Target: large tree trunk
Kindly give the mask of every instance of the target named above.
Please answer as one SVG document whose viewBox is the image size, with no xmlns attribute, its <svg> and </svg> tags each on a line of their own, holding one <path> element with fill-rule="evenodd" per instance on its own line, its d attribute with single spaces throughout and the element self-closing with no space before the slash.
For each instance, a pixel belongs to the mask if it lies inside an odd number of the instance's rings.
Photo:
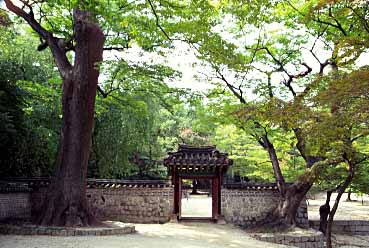
<svg viewBox="0 0 369 248">
<path fill-rule="evenodd" d="M 269 157 L 271 161 L 278 189 L 280 193 L 281 199 L 277 207 L 273 212 L 271 216 L 268 216 L 266 222 L 270 225 L 277 225 L 283 227 L 287 227 L 293 225 L 297 225 L 296 221 L 296 217 L 297 211 L 302 201 L 307 193 L 311 187 L 313 183 L 311 182 L 304 182 L 298 181 L 290 185 L 287 185 L 282 174 L 277 155 L 274 147 L 267 136 L 265 134 L 262 138 L 262 143 L 264 148 L 268 151 Z"/>
<path fill-rule="evenodd" d="M 286 227 L 290 226 L 299 225 L 296 222 L 296 217 L 297 211 L 301 203 L 309 189 L 311 188 L 312 184 L 308 183 L 295 182 L 291 185 L 286 186 L 284 196 L 282 196 L 280 201 L 277 207 L 272 214 L 272 216 L 269 216 L 272 225 L 278 225 L 282 227 Z"/>
<path fill-rule="evenodd" d="M 76 10 L 74 12 L 76 45 L 75 50 L 75 61 L 69 77 L 64 77 L 63 82 L 62 105 L 63 119 L 57 163 L 56 173 L 51 185 L 46 203 L 45 211 L 40 219 L 40 224 L 44 225 L 67 226 L 71 226 L 90 225 L 95 223 L 95 219 L 89 209 L 86 198 L 86 190 L 87 168 L 91 143 L 91 136 L 93 124 L 95 99 L 99 73 L 96 63 L 102 61 L 104 36 L 98 25 L 92 22 L 92 19 L 88 12 Z"/>
</svg>

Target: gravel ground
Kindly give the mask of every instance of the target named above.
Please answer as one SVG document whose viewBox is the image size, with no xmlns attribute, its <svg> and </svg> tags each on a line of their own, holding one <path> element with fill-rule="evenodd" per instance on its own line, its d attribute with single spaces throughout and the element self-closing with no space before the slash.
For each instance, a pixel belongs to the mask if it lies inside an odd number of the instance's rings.
<svg viewBox="0 0 369 248">
<path fill-rule="evenodd" d="M 343 194 L 336 213 L 334 219 L 337 220 L 369 220 L 369 198 L 367 195 L 361 196 L 357 196 L 353 193 L 351 197 L 354 201 L 350 202 L 346 201 L 347 197 L 347 194 Z M 356 235 L 344 235 L 340 234 L 338 235 L 333 235 L 333 240 L 336 247 L 344 248 L 363 247 L 369 248 L 369 234 L 364 236 Z M 309 199 L 308 211 L 309 219 L 312 220 L 319 220 L 319 207 L 325 203 L 326 197 L 326 193 L 321 193 L 314 195 L 314 199 Z M 331 197 L 330 206 L 333 207 L 335 199 L 337 195 L 335 192 Z"/>
<path fill-rule="evenodd" d="M 42 236 L 30 236 L 0 235 L 0 248 L 72 248 L 76 247 L 81 248 L 123 248 L 127 247 L 132 248 L 170 248 L 174 247 L 179 248 L 224 248 L 228 247 L 233 248 L 243 248 L 247 247 L 254 248 L 261 248 L 288 247 L 284 246 L 255 240 L 242 230 L 231 225 L 217 225 L 209 223 L 168 223 L 163 225 L 155 224 L 134 224 L 138 233 L 116 236 L 96 236 L 64 237 Z M 361 204 L 361 198 L 353 196 L 354 202 L 345 202 L 346 196 L 344 196 L 337 213 L 335 219 L 348 220 L 369 220 L 369 198 L 364 196 L 364 205 Z M 189 216 L 202 216 L 211 214 L 211 198 L 203 197 L 198 198 L 194 197 L 188 201 L 184 198 L 182 201 L 182 213 Z M 336 246 L 342 248 L 365 247 L 369 248 L 369 236 L 336 235 L 334 238 Z M 315 200 L 309 200 L 309 219 L 319 219 L 318 210 L 325 200 L 325 194 L 319 194 Z M 333 206 L 335 195 L 333 195 L 330 205 Z"/>
<path fill-rule="evenodd" d="M 26 236 L 4 235 L 0 236 L 0 248 L 72 248 L 76 247 L 81 248 L 123 248 L 127 247 L 132 248 L 204 248 L 243 248 L 247 247 L 254 248 L 267 248 L 288 247 L 256 240 L 243 231 L 230 225 L 219 225 L 208 223 L 169 223 L 165 224 L 135 224 L 137 233 L 117 236 L 96 236 L 64 237 L 42 236 Z"/>
<path fill-rule="evenodd" d="M 350 202 L 346 201 L 347 197 L 347 194 L 344 194 L 341 199 L 336 213 L 334 219 L 337 220 L 369 220 L 369 198 L 367 195 L 362 197 L 357 196 L 353 193 L 351 197 L 354 201 Z M 315 199 L 309 199 L 308 211 L 309 219 L 314 220 L 319 220 L 319 207 L 325 203 L 326 197 L 326 193 L 315 194 Z M 331 198 L 330 205 L 332 209 L 335 199 L 337 194 L 333 193 Z"/>
<path fill-rule="evenodd" d="M 333 245 L 334 243 L 335 247 L 342 248 L 368 248 L 369 246 L 369 235 L 364 236 L 362 235 L 345 235 L 342 234 L 338 235 L 333 235 Z"/>
</svg>

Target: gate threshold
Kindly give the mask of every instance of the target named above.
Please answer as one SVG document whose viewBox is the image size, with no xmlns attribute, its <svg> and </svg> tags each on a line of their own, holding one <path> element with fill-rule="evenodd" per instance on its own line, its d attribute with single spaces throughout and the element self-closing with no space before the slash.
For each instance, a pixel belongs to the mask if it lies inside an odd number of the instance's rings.
<svg viewBox="0 0 369 248">
<path fill-rule="evenodd" d="M 179 220 L 181 222 L 209 222 L 216 223 L 216 219 L 215 219 L 211 217 L 180 217 Z"/>
</svg>

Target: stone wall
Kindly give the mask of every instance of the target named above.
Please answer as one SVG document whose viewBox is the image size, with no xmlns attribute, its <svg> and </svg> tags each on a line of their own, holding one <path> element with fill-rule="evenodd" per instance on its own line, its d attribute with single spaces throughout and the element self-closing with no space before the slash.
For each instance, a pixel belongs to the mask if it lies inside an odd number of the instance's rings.
<svg viewBox="0 0 369 248">
<path fill-rule="evenodd" d="M 369 221 L 350 220 L 344 221 L 346 220 L 334 220 L 332 230 L 335 233 L 345 233 L 357 235 L 369 235 Z M 309 221 L 311 227 L 317 230 L 319 230 L 320 221 L 318 220 L 311 220 L 313 221 Z"/>
<path fill-rule="evenodd" d="M 1 192 L 0 195 L 0 221 L 5 221 L 9 219 L 20 219 L 29 218 L 31 214 L 30 197 L 30 193 L 28 192 L 17 192 L 7 193 Z"/>
<path fill-rule="evenodd" d="M 222 193 L 221 202 L 222 214 L 227 222 L 235 224 L 244 227 L 250 227 L 255 225 L 266 217 L 277 205 L 280 199 L 278 191 L 274 188 L 259 188 L 232 189 L 222 188 L 221 195 Z M 307 208 L 306 201 L 303 201 L 297 213 L 297 221 L 300 226 L 304 227 L 308 227 L 309 223 L 308 222 Z"/>
<path fill-rule="evenodd" d="M 0 184 L 0 221 L 5 221 L 9 219 L 22 219 L 27 218 L 31 215 L 30 196 L 30 189 L 22 185 L 13 184 L 5 184 L 7 185 Z"/>
<path fill-rule="evenodd" d="M 310 231 L 311 229 L 307 232 L 303 233 L 269 233 L 265 234 L 253 235 L 256 239 L 267 242 L 282 244 L 295 247 L 306 248 L 320 248 L 324 247 L 324 237 L 322 233 L 320 232 L 314 232 Z"/>
<path fill-rule="evenodd" d="M 125 222 L 140 223 L 163 223 L 169 221 L 172 213 L 173 207 L 174 190 L 169 182 L 128 182 L 120 180 L 92 180 L 88 182 L 87 197 L 92 210 L 99 219 L 104 220 L 116 220 Z M 265 218 L 276 206 L 279 200 L 279 195 L 277 190 L 275 184 L 262 185 L 248 184 L 241 186 L 244 188 L 231 188 L 223 187 L 221 191 L 221 204 L 222 214 L 227 222 L 245 227 L 249 227 L 254 225 Z M 21 190 L 0 191 L 0 219 L 13 218 L 29 218 L 34 215 L 43 210 L 43 202 L 45 198 L 47 190 L 47 183 L 39 184 L 31 184 L 29 183 Z M 308 227 L 307 210 L 305 200 L 299 208 L 297 216 L 297 220 L 301 227 Z"/>
<path fill-rule="evenodd" d="M 120 187 L 118 188 L 88 188 L 86 193 L 88 201 L 95 216 L 101 220 L 111 220 L 134 223 L 164 223 L 169 221 L 172 213 L 173 203 L 173 187 Z M 42 210 L 43 199 L 45 198 L 47 188 L 42 188 L 33 192 L 31 197 L 32 201 L 32 210 L 36 213 Z"/>
<path fill-rule="evenodd" d="M 118 220 L 119 221 L 137 223 L 164 223 L 169 221 L 172 213 L 173 203 L 173 187 L 166 187 L 164 188 L 128 188 L 110 189 L 106 190 L 102 189 L 87 189 L 87 197 L 96 216 L 100 219 Z"/>
</svg>

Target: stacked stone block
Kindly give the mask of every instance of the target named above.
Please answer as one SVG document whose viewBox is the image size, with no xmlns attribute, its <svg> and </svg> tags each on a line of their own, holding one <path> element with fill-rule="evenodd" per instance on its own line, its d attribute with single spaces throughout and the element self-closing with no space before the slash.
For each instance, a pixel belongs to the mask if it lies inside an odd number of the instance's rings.
<svg viewBox="0 0 369 248">
<path fill-rule="evenodd" d="M 31 225 L 24 225 L 20 226 L 10 225 L 0 225 L 0 234 L 21 235 L 37 235 L 60 236 L 94 236 L 115 235 L 126 234 L 135 232 L 135 227 L 131 225 L 127 225 L 123 227 L 101 227 L 87 228 L 83 228 L 53 227 L 49 226 L 47 227 Z"/>
<path fill-rule="evenodd" d="M 118 188 L 88 188 L 86 192 L 87 199 L 92 211 L 97 218 L 101 220 L 109 220 L 120 221 L 130 223 L 164 223 L 169 221 L 172 213 L 173 205 L 173 187 L 120 187 Z M 46 195 L 47 188 L 43 188 L 32 193 L 32 207 L 33 211 L 38 212 L 42 207 L 42 202 Z"/>
<path fill-rule="evenodd" d="M 305 234 L 297 235 L 271 234 L 255 235 L 254 237 L 259 240 L 273 243 L 282 244 L 295 247 L 304 248 L 320 248 L 324 247 L 324 237 L 321 232 L 317 232 L 314 234 L 309 234 L 303 235 Z"/>
<path fill-rule="evenodd" d="M 276 208 L 280 198 L 279 192 L 274 189 L 230 189 L 222 188 L 221 204 L 222 214 L 227 222 L 235 224 L 244 227 L 251 227 L 258 224 L 259 222 L 263 220 Z M 306 201 L 302 201 L 302 203 L 298 210 L 296 220 L 299 225 L 305 227 L 309 227 Z"/>
<path fill-rule="evenodd" d="M 155 188 L 147 188 L 143 187 L 141 188 L 128 188 L 106 189 L 87 189 L 87 198 L 96 216 L 100 219 L 118 220 L 119 221 L 135 223 L 164 223 L 169 221 L 172 213 L 173 201 L 173 187 Z"/>
<path fill-rule="evenodd" d="M 351 220 L 346 221 L 344 220 L 335 220 L 333 223 L 332 231 L 335 233 L 344 233 L 358 235 L 369 235 L 369 221 Z M 319 230 L 320 221 L 318 220 L 311 220 L 310 222 L 310 226 L 315 229 Z"/>
<path fill-rule="evenodd" d="M 19 185 L 10 183 L 8 184 L 0 184 L 0 221 L 5 221 L 15 219 L 25 219 L 30 217 L 31 212 L 29 188 L 23 185 Z"/>
<path fill-rule="evenodd" d="M 0 196 L 0 221 L 3 221 L 9 219 L 20 219 L 29 218 L 31 209 L 29 198 L 30 196 L 28 192 L 17 192 L 13 193 L 1 193 Z"/>
</svg>

